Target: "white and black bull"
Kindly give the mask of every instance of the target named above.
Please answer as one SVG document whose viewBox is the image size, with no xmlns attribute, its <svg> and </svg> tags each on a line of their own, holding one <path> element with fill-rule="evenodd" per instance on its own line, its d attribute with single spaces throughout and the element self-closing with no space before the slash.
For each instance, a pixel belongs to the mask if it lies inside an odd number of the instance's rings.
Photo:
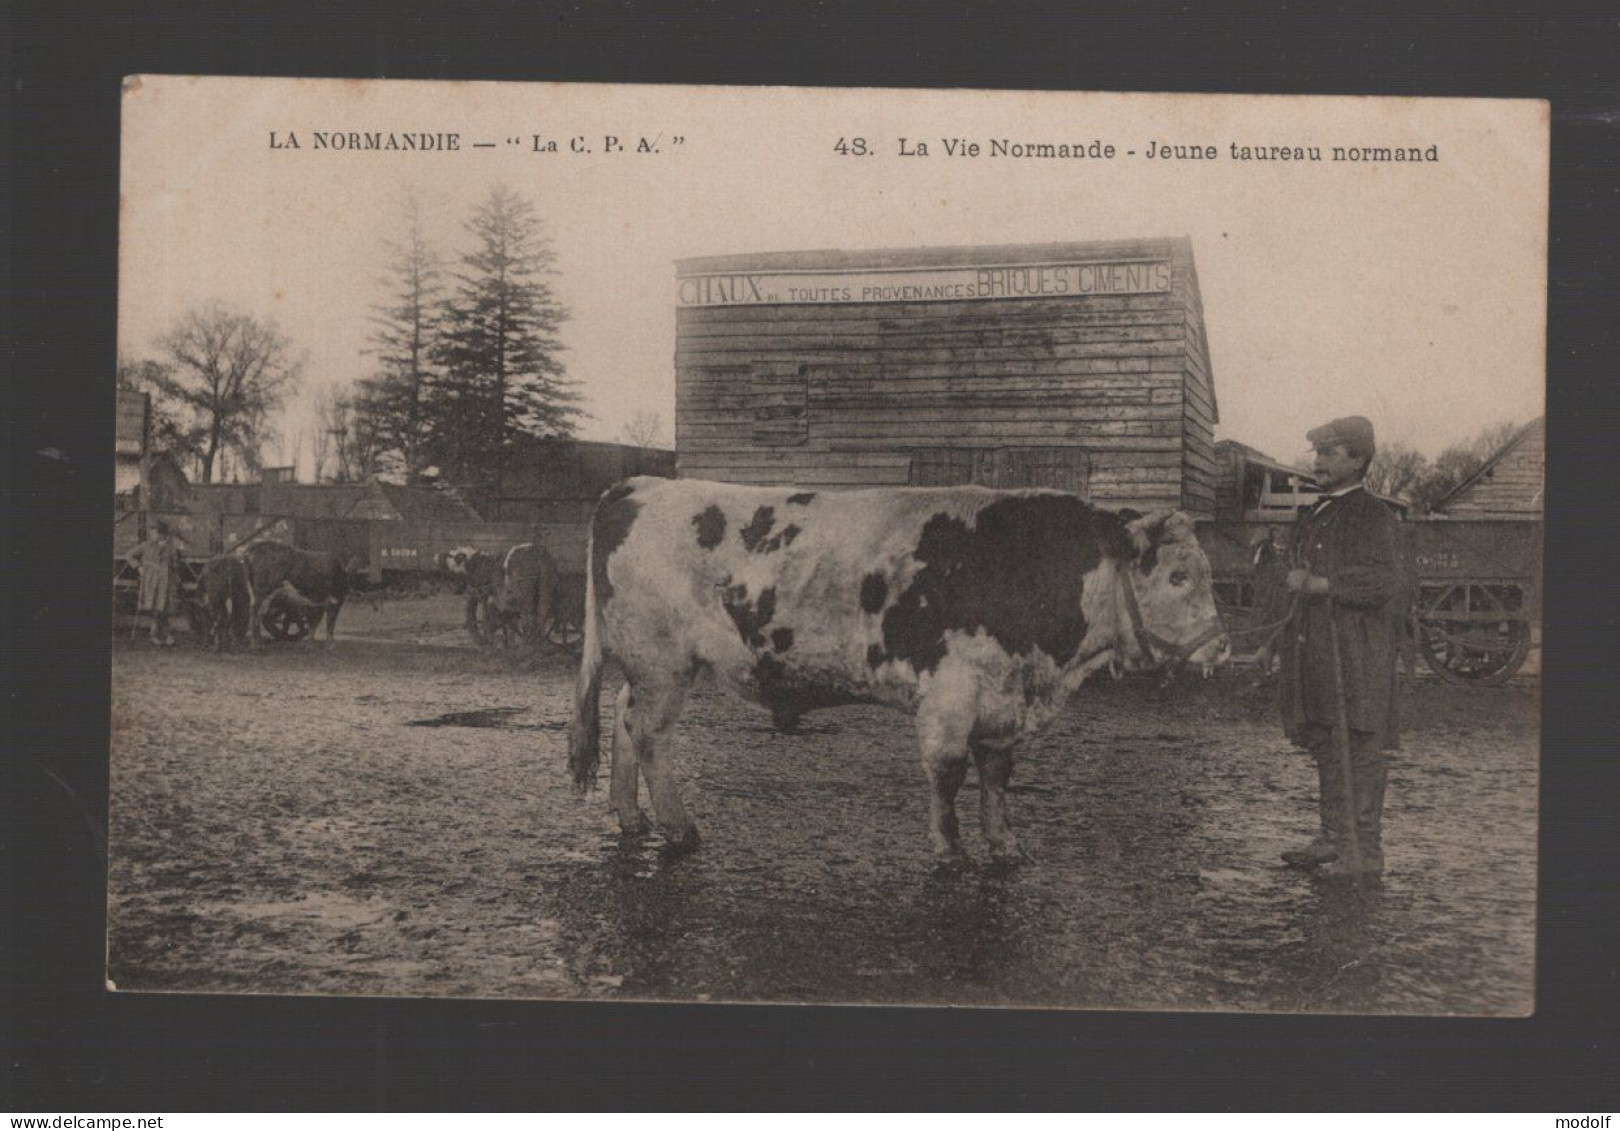
<svg viewBox="0 0 1620 1131">
<path fill-rule="evenodd" d="M 302 550 L 278 541 L 266 540 L 253 543 L 240 552 L 247 565 L 253 605 L 251 621 L 253 648 L 261 647 L 263 618 L 272 603 L 280 599 L 313 613 L 311 619 L 317 622 L 324 611 L 327 648 L 333 645 L 336 620 L 348 593 L 348 571 L 342 559 L 331 553 Z"/>
<path fill-rule="evenodd" d="M 638 803 L 638 774 L 646 780 L 656 816 L 673 848 L 695 847 L 698 835 L 681 802 L 669 754 L 672 729 L 693 680 L 707 672 L 788 723 L 807 710 L 849 703 L 884 703 L 913 713 L 931 791 L 931 839 L 938 854 L 961 855 L 954 801 L 971 759 L 979 769 L 982 831 L 993 854 L 1013 858 L 1021 852 L 1008 822 L 1005 797 L 1016 741 L 1051 721 L 1090 673 L 1111 664 L 1133 670 L 1185 663 L 1211 667 L 1230 653 L 1213 601 L 1208 563 L 1185 514 L 1114 513 L 1055 490 L 995 491 L 978 487 L 821 492 L 741 487 L 699 481 L 637 478 L 610 489 L 597 503 L 590 539 L 585 639 L 570 742 L 570 767 L 581 790 L 594 783 L 599 757 L 601 668 L 607 657 L 620 663 L 628 680 L 617 701 L 609 800 L 626 832 L 646 828 Z"/>
</svg>

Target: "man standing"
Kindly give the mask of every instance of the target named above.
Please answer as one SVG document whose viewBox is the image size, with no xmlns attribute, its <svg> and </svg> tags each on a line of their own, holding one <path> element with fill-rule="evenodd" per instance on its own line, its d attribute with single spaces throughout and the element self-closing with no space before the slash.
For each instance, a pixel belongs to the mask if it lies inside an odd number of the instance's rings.
<svg viewBox="0 0 1620 1131">
<path fill-rule="evenodd" d="M 179 586 L 178 573 L 179 551 L 175 537 L 166 523 L 159 520 L 148 538 L 130 551 L 127 560 L 139 568 L 139 593 L 138 612 L 147 612 L 151 617 L 151 640 L 155 645 L 172 646 L 175 642 L 169 627 L 169 616 L 179 608 Z"/>
<path fill-rule="evenodd" d="M 1282 718 L 1288 738 L 1311 752 L 1318 767 L 1320 832 L 1307 846 L 1282 853 L 1287 863 L 1329 875 L 1376 875 L 1382 872 L 1381 817 L 1389 750 L 1397 748 L 1396 650 L 1401 601 L 1406 589 L 1398 550 L 1396 518 L 1388 507 L 1365 490 L 1363 481 L 1375 450 L 1373 425 L 1365 418 L 1353 416 L 1335 420 L 1306 434 L 1315 451 L 1314 471 L 1324 494 L 1295 525 L 1285 588 L 1297 595 L 1294 616 L 1282 635 Z M 1337 732 L 1342 712 L 1348 725 L 1349 779 Z M 1347 825 L 1353 812 L 1355 842 Z M 1351 856 L 1352 842 L 1359 848 L 1359 860 Z"/>
</svg>

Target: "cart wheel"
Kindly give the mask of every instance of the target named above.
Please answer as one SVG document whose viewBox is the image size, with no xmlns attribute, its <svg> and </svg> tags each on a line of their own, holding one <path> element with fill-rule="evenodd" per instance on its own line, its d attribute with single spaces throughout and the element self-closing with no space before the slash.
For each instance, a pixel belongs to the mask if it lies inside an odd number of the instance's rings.
<svg viewBox="0 0 1620 1131">
<path fill-rule="evenodd" d="M 297 642 L 309 634 L 311 625 L 298 611 L 290 607 L 284 601 L 275 601 L 266 611 L 263 618 L 264 628 L 277 640 Z"/>
<path fill-rule="evenodd" d="M 549 625 L 545 634 L 545 639 L 555 645 L 571 651 L 577 649 L 583 640 L 583 629 L 576 619 L 559 614 Z"/>
<path fill-rule="evenodd" d="M 1419 624 L 1418 639 L 1425 662 L 1438 676 L 1451 682 L 1492 685 L 1504 682 L 1519 670 L 1529 653 L 1531 644 L 1530 625 L 1524 620 L 1509 620 L 1498 622 L 1463 622 L 1427 619 Z"/>
</svg>

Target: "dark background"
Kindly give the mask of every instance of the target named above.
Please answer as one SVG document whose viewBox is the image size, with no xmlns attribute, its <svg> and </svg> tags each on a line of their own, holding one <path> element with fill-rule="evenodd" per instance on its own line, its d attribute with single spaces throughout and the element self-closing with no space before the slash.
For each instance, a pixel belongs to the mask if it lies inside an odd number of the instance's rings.
<svg viewBox="0 0 1620 1131">
<path fill-rule="evenodd" d="M 9 4 L 4 58 L 5 365 L 0 383 L 5 515 L 4 702 L 0 885 L 0 1108 L 26 1112 L 388 1108 L 780 1106 L 1539 1110 L 1575 1114 L 1616 1108 L 1617 782 L 1611 634 L 1617 621 L 1607 558 L 1616 410 L 1616 160 L 1620 153 L 1620 16 L 1499 15 L 1457 5 L 1431 15 L 1364 16 L 1345 4 L 1204 14 L 1179 5 L 1135 5 L 1112 17 L 1016 4 L 916 6 L 927 18 L 877 5 L 800 4 L 779 18 L 760 5 L 680 5 L 675 15 L 637 4 L 348 5 L 150 2 L 123 13 L 83 3 Z M 117 235 L 120 77 L 137 72 L 348 77 L 1548 97 L 1554 110 L 1548 367 L 1550 435 L 1538 1014 L 1530 1020 L 1353 1019 L 970 1011 L 113 996 L 102 991 L 109 671 L 108 571 Z"/>
</svg>

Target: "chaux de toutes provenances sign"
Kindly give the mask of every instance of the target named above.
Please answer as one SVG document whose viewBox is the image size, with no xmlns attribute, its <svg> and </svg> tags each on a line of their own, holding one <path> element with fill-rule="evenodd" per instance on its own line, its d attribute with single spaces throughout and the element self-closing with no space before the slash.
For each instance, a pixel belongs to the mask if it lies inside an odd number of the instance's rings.
<svg viewBox="0 0 1620 1131">
<path fill-rule="evenodd" d="M 677 278 L 677 303 L 680 307 L 903 302 L 1063 298 L 1162 293 L 1171 291 L 1172 271 L 1169 260 L 1125 260 L 1104 262 L 1025 264 L 912 268 L 864 268 L 822 271 L 774 271 L 683 274 Z"/>
</svg>

